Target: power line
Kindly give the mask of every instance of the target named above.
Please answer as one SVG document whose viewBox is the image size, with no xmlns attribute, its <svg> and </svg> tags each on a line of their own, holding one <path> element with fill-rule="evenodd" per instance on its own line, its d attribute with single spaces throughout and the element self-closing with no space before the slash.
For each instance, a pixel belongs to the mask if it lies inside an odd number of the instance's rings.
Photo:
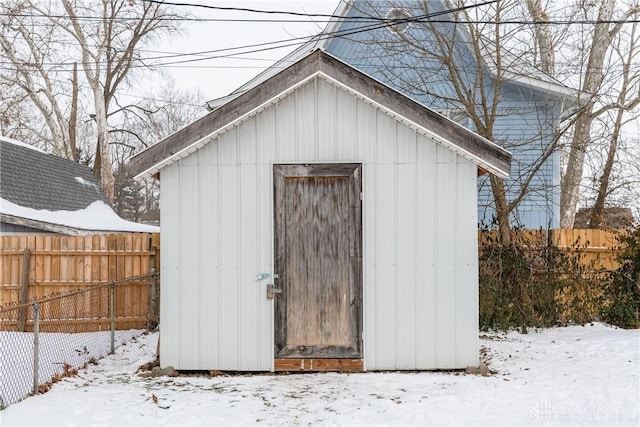
<svg viewBox="0 0 640 427">
<path fill-rule="evenodd" d="M 263 10 L 250 8 L 218 6 L 195 3 L 184 3 L 161 0 L 142 0 L 143 2 L 155 4 L 175 6 L 199 8 L 212 10 L 229 11 L 249 12 L 249 13 L 299 16 L 315 18 L 324 18 L 357 21 L 367 21 L 385 22 L 387 25 L 394 24 L 396 20 L 391 18 L 370 16 L 355 16 L 345 17 L 341 15 L 327 14 L 320 14 L 286 11 Z M 556 25 L 583 24 L 610 24 L 639 23 L 640 19 L 632 20 L 563 20 L 549 21 L 527 20 L 509 20 L 496 22 L 495 20 L 479 21 L 441 20 L 431 22 L 477 24 L 516 24 L 545 25 L 549 24 Z M 498 2 L 498 0 L 493 0 L 445 11 L 447 13 L 489 5 Z M 274 22 L 271 20 L 251 20 L 250 22 Z M 290 21 L 274 21 L 277 22 L 292 22 Z M 296 22 L 309 22 L 307 21 L 293 21 Z"/>
<path fill-rule="evenodd" d="M 174 6 L 198 8 L 204 9 L 224 11 L 231 11 L 275 15 L 283 15 L 307 17 L 330 18 L 343 18 L 339 15 L 329 14 L 318 14 L 320 13 L 313 14 L 302 12 L 285 11 L 265 10 L 249 8 L 239 7 L 218 6 L 194 3 L 183 3 L 161 0 L 143 0 L 143 2 L 154 4 Z M 384 18 L 356 17 L 352 17 L 359 19 L 373 19 L 384 20 Z"/>
<path fill-rule="evenodd" d="M 357 22 L 383 23 L 387 25 L 394 25 L 405 22 L 403 18 L 399 20 L 392 18 L 355 16 L 350 17 L 331 15 L 335 18 L 306 20 L 302 19 L 219 18 L 185 17 L 176 16 L 172 17 L 153 17 L 154 21 L 186 22 L 205 23 L 213 22 L 246 23 L 315 23 L 324 24 L 337 21 L 342 23 Z M 464 24 L 522 25 L 552 25 L 565 26 L 570 25 L 627 24 L 640 23 L 640 19 L 610 20 L 584 19 L 576 20 L 572 19 L 566 20 L 545 20 L 507 19 L 499 21 L 491 20 L 432 19 L 412 19 L 411 22 L 424 23 L 428 22 L 437 23 Z M 126 21 L 139 21 L 140 17 L 105 17 L 84 15 L 74 18 L 79 21 L 91 22 Z M 10 13 L 0 12 L 0 16 L 11 17 L 53 19 L 68 19 L 68 15 L 54 15 L 17 13 Z M 41 24 L 33 23 L 31 24 L 47 27 L 56 26 L 52 23 Z M 305 16 L 313 18 L 313 13 Z"/>
<path fill-rule="evenodd" d="M 161 67 L 168 68 L 211 68 L 261 69 L 265 67 L 242 66 L 238 67 L 222 65 L 199 66 L 187 65 L 192 63 L 216 59 L 233 59 L 275 61 L 270 59 L 244 58 L 240 56 L 295 46 L 311 41 L 319 41 L 339 37 L 345 37 L 386 27 L 389 25 L 390 20 L 378 20 L 370 23 L 363 22 L 354 28 L 330 32 L 322 32 L 316 35 L 291 38 L 269 42 L 189 53 L 165 53 L 149 50 L 150 53 L 161 53 L 161 55 L 137 59 L 141 61 L 151 61 L 175 59 L 176 60 L 147 64 L 134 64 L 132 68 L 144 67 L 149 68 Z M 460 22 L 456 21 L 437 19 L 439 16 L 485 5 L 494 3 L 498 0 L 492 0 L 480 4 L 464 6 L 456 9 L 442 11 L 426 15 L 414 16 L 392 20 L 393 25 L 429 20 L 431 22 Z M 63 62 L 59 63 L 52 62 L 43 64 L 61 67 L 72 66 L 72 62 Z M 0 69 L 12 70 L 1 66 L 2 62 L 0 60 Z M 4 64 L 12 64 L 5 60 Z M 95 64 L 103 64 L 101 60 Z M 232 8 L 236 10 L 245 8 Z M 137 51 L 146 51 L 141 49 Z M 277 11 L 270 12 L 279 13 Z"/>
<path fill-rule="evenodd" d="M 389 26 L 389 20 L 387 20 L 357 27 L 353 29 L 340 30 L 333 32 L 322 32 L 316 35 L 291 38 L 272 42 L 268 42 L 199 52 L 144 58 L 138 58 L 139 61 L 150 61 L 160 59 L 167 59 L 181 57 L 208 55 L 201 58 L 193 58 L 156 64 L 148 64 L 132 65 L 132 68 L 162 66 L 187 63 L 215 59 L 225 58 L 245 54 L 261 52 L 295 46 L 315 39 L 319 41 L 337 37 L 344 37 L 387 27 Z M 396 25 L 415 22 L 419 20 L 433 18 L 450 13 L 460 11 L 494 3 L 499 0 L 489 0 L 479 4 L 464 6 L 453 9 L 436 12 L 424 15 L 396 19 L 390 20 Z M 42 65 L 71 65 L 64 63 L 51 63 L 43 62 Z M 243 50 L 242 52 L 231 53 L 223 55 L 211 55 L 214 54 L 234 51 Z M 96 62 L 97 65 L 103 62 Z"/>
</svg>

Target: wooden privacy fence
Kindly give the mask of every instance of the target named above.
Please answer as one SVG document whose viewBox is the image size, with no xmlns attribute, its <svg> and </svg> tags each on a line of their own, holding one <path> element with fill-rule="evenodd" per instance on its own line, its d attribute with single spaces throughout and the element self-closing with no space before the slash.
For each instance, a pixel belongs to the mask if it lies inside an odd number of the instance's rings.
<svg viewBox="0 0 640 427">
<path fill-rule="evenodd" d="M 151 296 L 151 280 L 139 278 L 159 269 L 159 233 L 121 233 L 115 234 L 76 236 L 44 235 L 20 235 L 0 236 L 0 309 L 53 296 L 90 288 L 101 283 L 118 282 L 115 298 L 116 323 L 118 329 L 145 328 L 149 319 Z M 73 322 L 76 326 L 73 332 L 102 330 L 106 328 L 104 317 L 108 288 L 100 292 L 87 293 L 78 292 L 72 302 L 67 298 L 61 301 L 72 305 L 78 314 Z M 160 288 L 158 280 L 154 292 Z"/>
<path fill-rule="evenodd" d="M 607 300 L 605 289 L 611 278 L 610 272 L 619 268 L 618 257 L 622 249 L 618 239 L 622 231 L 617 231 L 582 229 L 558 229 L 554 230 L 515 230 L 512 236 L 518 247 L 524 250 L 531 263 L 531 275 L 530 280 L 534 282 L 544 280 L 546 274 L 550 272 L 558 274 L 554 280 L 561 279 L 564 285 L 553 290 L 559 312 L 559 318 L 564 321 L 586 322 L 598 317 L 603 305 Z M 546 258 L 555 248 L 566 255 L 567 262 L 562 265 L 555 264 L 552 270 L 546 270 L 551 266 L 546 263 Z M 479 235 L 479 250 L 481 254 L 490 247 L 490 242 L 498 239 L 497 233 L 481 231 Z M 542 286 L 554 287 L 560 283 L 556 281 Z"/>
<path fill-rule="evenodd" d="M 513 238 L 523 247 L 535 250 L 543 248 L 551 244 L 571 257 L 584 269 L 585 273 L 595 273 L 605 270 L 614 270 L 619 267 L 618 256 L 620 252 L 618 237 L 622 231 L 615 230 L 583 229 L 556 229 L 554 230 L 518 230 L 513 232 Z M 480 231 L 479 236 L 479 244 L 480 252 L 486 246 L 488 241 L 498 239 L 497 231 Z"/>
</svg>

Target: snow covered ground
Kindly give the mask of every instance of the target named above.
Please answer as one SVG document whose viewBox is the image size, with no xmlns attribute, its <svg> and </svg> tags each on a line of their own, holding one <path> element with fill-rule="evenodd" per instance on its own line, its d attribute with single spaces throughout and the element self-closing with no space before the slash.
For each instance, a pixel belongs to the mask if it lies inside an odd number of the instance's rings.
<svg viewBox="0 0 640 427">
<path fill-rule="evenodd" d="M 640 425 L 640 331 L 617 329 L 601 324 L 543 330 L 524 335 L 517 333 L 484 335 L 481 341 L 483 358 L 496 373 L 488 377 L 459 373 L 396 373 L 263 375 L 206 377 L 197 376 L 142 378 L 135 374 L 138 367 L 154 358 L 157 335 L 151 334 L 137 338 L 77 376 L 57 383 L 47 394 L 29 398 L 0 412 L 0 425 L 443 425 Z"/>
<path fill-rule="evenodd" d="M 39 333 L 39 361 L 38 365 L 39 385 L 49 382 L 55 374 L 63 374 L 66 364 L 73 368 L 79 368 L 92 359 L 100 359 L 109 353 L 111 345 L 111 334 L 109 330 L 100 332 L 72 333 Z M 33 389 L 34 379 L 33 375 L 34 369 L 34 333 L 0 331 L 0 407 L 8 405 L 20 400 L 29 394 Z M 143 330 L 115 331 L 115 345 L 118 346 L 141 334 Z"/>
</svg>

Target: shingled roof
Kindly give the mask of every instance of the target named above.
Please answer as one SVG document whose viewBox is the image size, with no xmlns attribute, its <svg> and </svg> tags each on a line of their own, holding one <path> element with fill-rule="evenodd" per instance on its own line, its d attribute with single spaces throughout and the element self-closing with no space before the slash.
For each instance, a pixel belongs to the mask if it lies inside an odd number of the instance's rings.
<svg viewBox="0 0 640 427">
<path fill-rule="evenodd" d="M 101 188 L 89 168 L 83 165 L 21 145 L 12 142 L 6 139 L 0 139 L 0 198 L 24 207 L 42 210 L 59 211 L 59 210 L 74 211 L 86 208 L 92 203 L 98 201 L 108 202 Z"/>
<path fill-rule="evenodd" d="M 90 232 L 121 231 L 158 231 L 157 228 L 126 221 L 116 215 L 104 194 L 100 185 L 88 167 L 69 160 L 46 153 L 22 143 L 0 136 L 0 221 L 11 224 L 22 225 L 37 229 L 68 234 L 81 234 L 83 230 Z"/>
</svg>

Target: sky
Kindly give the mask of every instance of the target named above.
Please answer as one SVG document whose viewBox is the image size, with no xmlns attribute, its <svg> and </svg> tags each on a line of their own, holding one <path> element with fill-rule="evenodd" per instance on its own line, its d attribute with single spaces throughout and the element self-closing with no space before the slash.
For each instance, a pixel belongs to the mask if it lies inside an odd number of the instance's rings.
<svg viewBox="0 0 640 427">
<path fill-rule="evenodd" d="M 202 19 L 239 19 L 298 20 L 302 22 L 189 22 L 184 34 L 162 42 L 157 48 L 164 52 L 191 53 L 253 45 L 315 35 L 324 28 L 325 22 L 314 22 L 312 18 L 281 15 L 269 15 L 245 12 L 212 10 L 177 5 L 176 10 L 188 12 Z M 227 95 L 299 45 L 280 48 L 247 54 L 215 58 L 183 64 L 177 64 L 163 68 L 176 80 L 176 86 L 185 89 L 200 89 L 208 100 Z M 241 7 L 264 10 L 276 10 L 306 13 L 333 14 L 340 0 L 283 1 L 244 1 L 240 2 L 199 0 L 192 3 L 209 5 Z M 237 50 L 228 52 L 210 53 L 199 57 L 221 56 L 229 53 L 236 54 Z M 319 21 L 323 21 L 327 18 L 315 18 Z M 177 0 L 186 4 L 187 0 Z"/>
</svg>

